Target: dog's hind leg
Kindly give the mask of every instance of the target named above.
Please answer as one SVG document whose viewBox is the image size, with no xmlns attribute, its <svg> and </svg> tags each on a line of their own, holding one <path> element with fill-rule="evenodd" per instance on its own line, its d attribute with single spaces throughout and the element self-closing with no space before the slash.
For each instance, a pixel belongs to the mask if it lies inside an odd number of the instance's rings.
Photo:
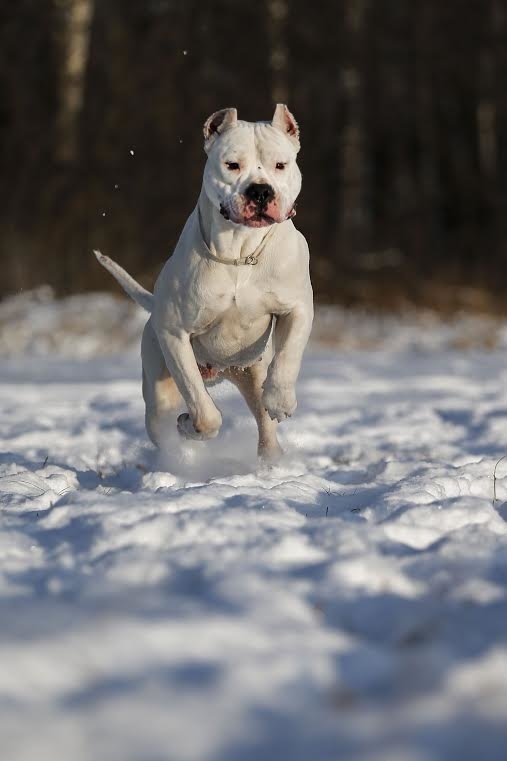
<svg viewBox="0 0 507 761">
<path fill-rule="evenodd" d="M 142 385 L 145 404 L 145 422 L 148 435 L 152 442 L 159 448 L 163 447 L 164 435 L 171 423 L 174 427 L 176 414 L 182 405 L 182 398 L 173 379 L 168 370 L 158 340 L 151 324 L 151 320 L 148 320 L 143 333 L 141 348 L 143 370 L 142 373 L 143 381 Z"/>
<path fill-rule="evenodd" d="M 224 377 L 234 384 L 238 388 L 255 418 L 258 429 L 258 456 L 267 461 L 276 461 L 284 453 L 278 441 L 276 430 L 278 421 L 272 420 L 262 404 L 262 385 L 266 377 L 267 369 L 267 364 L 264 359 L 247 368 L 231 368 L 224 372 Z"/>
</svg>

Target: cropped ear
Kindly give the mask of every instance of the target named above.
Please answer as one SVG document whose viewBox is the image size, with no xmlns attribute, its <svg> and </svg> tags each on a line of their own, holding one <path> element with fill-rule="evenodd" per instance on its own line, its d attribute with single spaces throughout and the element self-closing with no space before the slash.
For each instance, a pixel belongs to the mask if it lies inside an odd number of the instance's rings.
<svg viewBox="0 0 507 761">
<path fill-rule="evenodd" d="M 204 146 L 206 153 L 208 151 L 218 135 L 237 124 L 237 110 L 234 108 L 226 108 L 213 113 L 206 121 L 203 128 L 204 139 L 205 141 Z"/>
<path fill-rule="evenodd" d="M 285 104 L 277 104 L 272 121 L 272 126 L 281 131 L 288 137 L 298 150 L 300 146 L 299 135 L 299 127 L 294 117 Z"/>
</svg>

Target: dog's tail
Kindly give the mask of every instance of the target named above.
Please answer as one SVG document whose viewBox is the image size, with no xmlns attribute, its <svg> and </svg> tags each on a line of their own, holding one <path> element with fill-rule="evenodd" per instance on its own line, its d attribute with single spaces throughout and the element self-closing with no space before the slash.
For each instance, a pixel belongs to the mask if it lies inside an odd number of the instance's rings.
<svg viewBox="0 0 507 761">
<path fill-rule="evenodd" d="M 144 309 L 151 314 L 153 308 L 153 295 L 138 283 L 120 266 L 108 257 L 104 255 L 98 250 L 93 251 L 100 264 L 106 268 L 110 272 L 120 285 L 131 298 Z"/>
</svg>

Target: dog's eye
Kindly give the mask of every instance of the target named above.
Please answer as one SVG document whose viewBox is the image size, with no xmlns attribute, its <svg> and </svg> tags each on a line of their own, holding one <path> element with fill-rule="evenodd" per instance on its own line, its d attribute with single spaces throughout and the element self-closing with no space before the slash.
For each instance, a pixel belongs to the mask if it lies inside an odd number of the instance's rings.
<svg viewBox="0 0 507 761">
<path fill-rule="evenodd" d="M 225 161 L 227 168 L 231 171 L 235 171 L 239 170 L 240 167 L 238 162 L 227 161 L 226 163 Z"/>
<path fill-rule="evenodd" d="M 276 165 L 276 169 L 279 170 L 284 170 L 286 165 L 285 162 L 277 162 Z"/>
</svg>

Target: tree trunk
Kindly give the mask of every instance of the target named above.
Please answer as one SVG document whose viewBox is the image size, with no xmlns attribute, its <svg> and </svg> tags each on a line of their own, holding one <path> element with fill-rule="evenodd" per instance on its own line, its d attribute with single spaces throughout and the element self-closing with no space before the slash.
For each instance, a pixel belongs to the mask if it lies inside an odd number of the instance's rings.
<svg viewBox="0 0 507 761">
<path fill-rule="evenodd" d="M 83 104 L 86 71 L 89 54 L 91 26 L 94 12 L 95 0 L 54 0 L 61 17 L 60 47 L 61 51 L 61 70 L 59 112 L 57 118 L 57 127 L 55 153 L 58 160 L 64 163 L 75 163 L 79 158 L 79 119 Z"/>
<path fill-rule="evenodd" d="M 287 39 L 287 23 L 289 11 L 289 0 L 267 0 L 268 22 L 268 28 L 270 44 L 271 95 L 273 103 L 288 103 L 288 67 L 289 61 Z"/>
<path fill-rule="evenodd" d="M 368 0 L 348 0 L 345 9 L 345 38 L 348 42 L 341 77 L 341 83 L 344 105 L 344 124 L 340 146 L 340 154 L 342 189 L 342 201 L 339 219 L 341 234 L 343 255 L 364 247 L 366 241 L 369 224 L 365 193 L 366 168 L 365 151 L 365 136 L 363 90 L 363 50 L 365 19 Z"/>
</svg>

